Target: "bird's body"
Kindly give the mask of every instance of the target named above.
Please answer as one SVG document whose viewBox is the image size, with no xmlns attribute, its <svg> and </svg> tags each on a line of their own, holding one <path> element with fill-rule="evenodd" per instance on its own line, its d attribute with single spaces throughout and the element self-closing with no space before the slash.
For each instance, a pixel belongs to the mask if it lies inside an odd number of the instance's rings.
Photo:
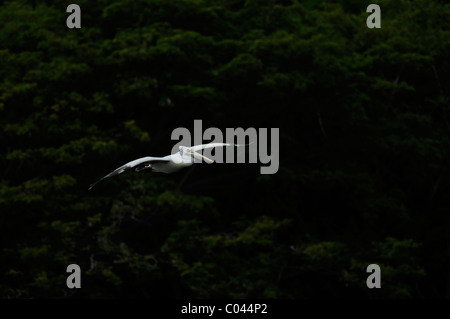
<svg viewBox="0 0 450 319">
<path fill-rule="evenodd" d="M 211 143 L 207 144 L 199 145 L 191 147 L 179 146 L 179 152 L 162 157 L 143 157 L 129 162 L 113 171 L 96 182 L 90 185 L 89 190 L 93 188 L 97 183 L 106 178 L 114 176 L 122 173 L 133 168 L 137 171 L 148 169 L 151 169 L 156 172 L 173 173 L 183 168 L 193 165 L 195 159 L 204 160 L 209 163 L 213 163 L 214 161 L 198 153 L 197 151 L 208 148 L 230 146 L 242 146 L 242 145 L 223 143 Z"/>
</svg>

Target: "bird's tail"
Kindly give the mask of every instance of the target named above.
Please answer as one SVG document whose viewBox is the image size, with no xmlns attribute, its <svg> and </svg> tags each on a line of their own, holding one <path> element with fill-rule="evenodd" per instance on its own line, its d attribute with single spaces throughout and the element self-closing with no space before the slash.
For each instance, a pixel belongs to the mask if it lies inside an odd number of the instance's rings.
<svg viewBox="0 0 450 319">
<path fill-rule="evenodd" d="M 234 146 L 238 147 L 249 146 L 255 143 L 255 141 L 251 141 L 250 143 L 246 144 L 234 144 Z"/>
</svg>

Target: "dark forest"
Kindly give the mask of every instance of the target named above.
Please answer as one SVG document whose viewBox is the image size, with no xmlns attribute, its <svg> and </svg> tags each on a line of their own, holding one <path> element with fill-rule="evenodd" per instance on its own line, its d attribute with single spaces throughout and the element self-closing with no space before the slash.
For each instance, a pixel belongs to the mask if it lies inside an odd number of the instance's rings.
<svg viewBox="0 0 450 319">
<path fill-rule="evenodd" d="M 67 7 L 71 2 L 51 0 L 11 0 L 0 4 L 0 298 L 179 298 L 296 299 L 343 298 L 373 299 L 450 298 L 450 6 L 443 1 L 380 0 L 381 28 L 367 28 L 367 7 L 372 1 L 266 0 L 159 0 L 75 1 L 81 7 L 81 29 L 66 27 Z M 279 128 L 279 170 L 274 174 L 260 174 L 261 163 L 199 163 L 173 174 L 131 171 L 105 180 L 89 191 L 90 184 L 122 165 L 139 157 L 168 155 L 177 141 L 170 138 L 173 130 L 182 126 L 193 131 L 194 120 L 202 120 L 203 128 Z M 81 266 L 82 289 L 68 289 L 66 267 L 72 263 Z M 380 265 L 382 289 L 369 289 L 366 284 L 369 264 Z"/>
</svg>

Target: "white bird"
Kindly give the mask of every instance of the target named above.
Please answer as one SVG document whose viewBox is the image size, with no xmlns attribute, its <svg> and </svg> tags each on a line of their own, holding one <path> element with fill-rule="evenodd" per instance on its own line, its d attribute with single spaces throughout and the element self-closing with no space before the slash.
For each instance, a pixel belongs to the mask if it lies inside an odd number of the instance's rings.
<svg viewBox="0 0 450 319">
<path fill-rule="evenodd" d="M 244 145 L 225 143 L 210 143 L 208 144 L 198 145 L 190 147 L 179 146 L 179 152 L 162 157 L 145 157 L 129 162 L 103 177 L 101 179 L 90 185 L 89 190 L 91 190 L 96 184 L 102 180 L 122 173 L 133 168 L 138 172 L 147 169 L 151 169 L 156 172 L 173 173 L 185 167 L 191 166 L 194 162 L 194 157 L 200 160 L 204 160 L 209 163 L 213 163 L 214 161 L 197 152 L 206 148 L 233 146 L 239 147 Z"/>
</svg>

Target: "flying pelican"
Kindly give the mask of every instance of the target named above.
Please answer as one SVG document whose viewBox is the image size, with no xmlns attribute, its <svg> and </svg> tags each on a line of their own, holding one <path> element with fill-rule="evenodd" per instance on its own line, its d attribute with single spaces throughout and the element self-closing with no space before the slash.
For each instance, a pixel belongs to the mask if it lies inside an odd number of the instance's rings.
<svg viewBox="0 0 450 319">
<path fill-rule="evenodd" d="M 191 166 L 194 162 L 194 157 L 200 160 L 204 159 L 207 163 L 213 163 L 214 161 L 197 152 L 206 148 L 233 146 L 239 147 L 244 145 L 225 143 L 210 143 L 208 144 L 197 145 L 191 147 L 179 146 L 179 152 L 162 157 L 143 157 L 129 162 L 103 177 L 101 179 L 90 185 L 89 190 L 90 190 L 99 182 L 105 179 L 122 173 L 133 168 L 138 172 L 147 169 L 151 169 L 156 172 L 173 173 L 185 167 Z"/>
</svg>

